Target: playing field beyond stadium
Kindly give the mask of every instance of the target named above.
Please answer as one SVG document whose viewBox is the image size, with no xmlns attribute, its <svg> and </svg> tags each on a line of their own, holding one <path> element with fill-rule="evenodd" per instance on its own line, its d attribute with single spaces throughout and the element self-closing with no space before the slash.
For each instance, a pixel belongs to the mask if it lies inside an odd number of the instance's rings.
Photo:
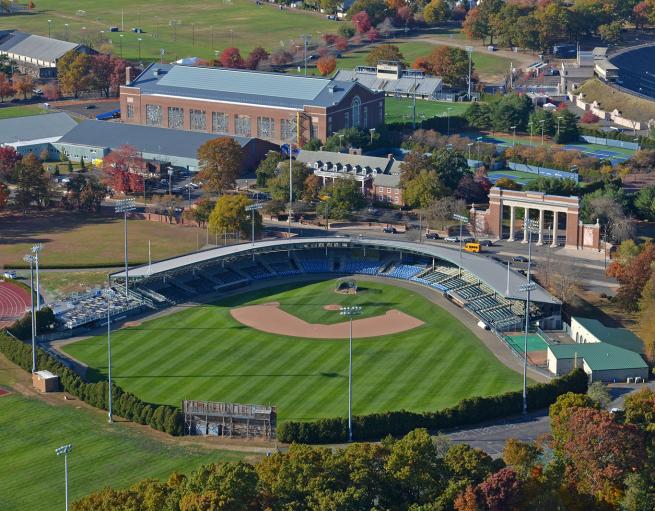
<svg viewBox="0 0 655 511">
<path fill-rule="evenodd" d="M 358 414 L 398 409 L 431 410 L 453 405 L 465 397 L 490 395 L 520 388 L 521 376 L 503 365 L 489 352 L 469 329 L 444 310 L 420 295 L 406 289 L 377 282 L 362 282 L 356 296 L 334 293 L 335 279 L 315 283 L 294 284 L 242 294 L 212 305 L 196 306 L 116 332 L 112 335 L 112 376 L 120 386 L 150 402 L 180 405 L 182 398 L 277 405 L 279 418 L 308 420 L 320 417 L 343 416 L 347 413 L 348 344 L 346 340 L 327 340 L 280 336 L 253 329 L 237 322 L 230 314 L 230 308 L 279 301 L 281 309 L 309 323 L 335 324 L 344 320 L 335 309 L 335 305 L 362 305 L 364 314 L 360 318 L 379 316 L 394 308 L 425 323 L 402 333 L 354 340 L 354 388 L 353 411 Z M 67 345 L 65 351 L 90 366 L 89 378 L 105 379 L 107 353 L 105 335 Z"/>
</svg>

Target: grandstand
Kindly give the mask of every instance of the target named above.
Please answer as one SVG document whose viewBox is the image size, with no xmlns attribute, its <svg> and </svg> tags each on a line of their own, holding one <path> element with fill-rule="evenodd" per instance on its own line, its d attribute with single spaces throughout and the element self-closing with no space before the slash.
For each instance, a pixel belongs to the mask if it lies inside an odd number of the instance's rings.
<svg viewBox="0 0 655 511">
<path fill-rule="evenodd" d="M 302 238 L 259 242 L 218 248 L 131 269 L 129 275 L 134 290 L 128 304 L 121 305 L 124 312 L 142 310 L 144 306 L 154 308 L 194 300 L 203 295 L 219 298 L 221 293 L 268 279 L 284 279 L 313 274 L 358 274 L 410 281 L 430 288 L 442 294 L 499 333 L 520 329 L 524 321 L 525 298 L 517 290 L 525 281 L 521 275 L 513 272 L 507 273 L 506 268 L 495 261 L 478 255 L 462 254 L 438 246 L 396 241 L 333 237 L 329 238 Z M 561 303 L 539 287 L 532 294 L 531 321 L 539 320 L 541 325 L 556 328 L 561 324 Z M 96 321 L 102 307 L 82 301 L 57 318 L 69 328 Z M 112 281 L 120 287 L 124 281 L 123 271 L 111 275 Z"/>
</svg>

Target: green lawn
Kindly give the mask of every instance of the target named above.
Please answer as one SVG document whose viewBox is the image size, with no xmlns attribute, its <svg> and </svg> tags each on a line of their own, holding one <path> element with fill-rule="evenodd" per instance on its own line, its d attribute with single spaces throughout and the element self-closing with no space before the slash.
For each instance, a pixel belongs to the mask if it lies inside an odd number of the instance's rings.
<svg viewBox="0 0 655 511">
<path fill-rule="evenodd" d="M 83 214 L 74 212 L 52 212 L 31 212 L 27 215 L 8 213 L 0 216 L 0 267 L 26 267 L 22 259 L 34 243 L 43 243 L 44 247 L 40 257 L 41 267 L 119 266 L 123 265 L 123 220 L 117 216 Z M 193 251 L 206 242 L 206 231 L 158 222 L 132 219 L 128 221 L 129 258 L 132 263 L 144 263 L 148 261 L 148 240 L 151 240 L 151 250 L 153 261 Z"/>
<path fill-rule="evenodd" d="M 116 54 L 120 54 L 121 39 L 123 57 L 130 59 L 139 59 L 139 38 L 141 38 L 141 58 L 145 60 L 160 60 L 160 49 L 164 48 L 166 61 L 192 56 L 208 59 L 214 57 L 214 50 L 221 50 L 229 46 L 235 46 L 246 52 L 261 44 L 270 51 L 280 46 L 280 42 L 295 39 L 304 33 L 318 39 L 319 34 L 337 30 L 337 22 L 327 20 L 325 16 L 287 8 L 281 11 L 277 7 L 269 4 L 258 6 L 254 2 L 246 0 L 226 0 L 210 2 L 200 2 L 189 0 L 114 0 L 110 2 L 90 2 L 86 0 L 40 0 L 30 15 L 0 17 L 0 29 L 13 28 L 48 36 L 48 19 L 52 19 L 51 28 L 52 37 L 82 42 L 92 42 L 96 47 L 111 39 Z M 117 32 L 109 33 L 109 26 L 121 27 L 121 12 L 124 16 L 124 38 Z M 145 33 L 137 34 L 130 31 L 131 27 L 141 27 Z"/>
<path fill-rule="evenodd" d="M 12 106 L 2 107 L 0 104 L 0 119 L 4 119 L 36 115 L 47 113 L 48 111 L 36 105 Z M 0 22 L 2 19 L 0 17 Z"/>
<path fill-rule="evenodd" d="M 113 378 L 124 388 L 151 402 L 179 405 L 183 398 L 277 405 L 280 420 L 305 420 L 346 414 L 348 352 L 345 340 L 318 340 L 282 337 L 253 330 L 235 321 L 229 313 L 230 307 L 253 303 L 277 301 L 289 311 L 309 321 L 337 322 L 339 312 L 323 310 L 322 305 L 359 303 L 371 315 L 395 308 L 424 320 L 424 325 L 401 334 L 354 340 L 354 413 L 359 414 L 395 409 L 430 410 L 453 405 L 465 397 L 487 395 L 519 389 L 521 377 L 500 363 L 465 326 L 428 300 L 406 289 L 379 283 L 365 282 L 366 291 L 355 297 L 334 294 L 335 279 L 311 284 L 301 284 L 240 295 L 212 305 L 191 307 L 180 312 L 115 332 L 112 336 Z M 106 341 L 103 336 L 67 345 L 65 351 L 89 365 L 96 378 L 104 378 L 106 369 Z"/>
<path fill-rule="evenodd" d="M 417 125 L 421 122 L 421 113 L 428 119 L 435 116 L 446 115 L 449 108 L 451 116 L 462 115 L 467 110 L 468 103 L 460 103 L 440 102 L 424 100 L 416 100 L 416 107 Z M 387 123 L 398 122 L 411 122 L 413 115 L 413 100 L 410 98 L 397 98 L 387 97 L 385 100 L 385 120 Z"/>
<path fill-rule="evenodd" d="M 35 509 L 64 509 L 64 459 L 55 455 L 55 448 L 68 443 L 73 444 L 73 451 L 69 458 L 69 489 L 71 502 L 106 486 L 125 487 L 147 477 L 166 479 L 174 471 L 187 472 L 206 462 L 243 458 L 243 453 L 213 450 L 197 447 L 180 447 L 154 439 L 121 423 L 107 424 L 105 415 L 81 407 L 48 405 L 40 400 L 16 395 L 0 396 L 0 429 L 3 439 L 0 443 L 0 457 L 3 461 L 3 468 L 0 472 L 0 508 L 4 511 Z"/>
</svg>

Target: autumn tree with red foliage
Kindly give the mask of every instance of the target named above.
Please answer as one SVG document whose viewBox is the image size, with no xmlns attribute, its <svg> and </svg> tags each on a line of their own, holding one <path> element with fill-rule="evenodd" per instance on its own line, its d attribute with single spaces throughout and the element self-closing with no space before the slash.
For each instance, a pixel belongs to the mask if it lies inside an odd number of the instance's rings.
<svg viewBox="0 0 655 511">
<path fill-rule="evenodd" d="M 608 268 L 607 274 L 617 280 L 620 286 L 616 294 L 616 299 L 625 307 L 629 310 L 636 310 L 638 306 L 645 285 L 651 277 L 652 273 L 652 264 L 655 260 L 655 244 L 648 242 L 643 245 L 643 247 L 639 254 L 623 264 L 619 261 L 613 261 Z"/>
<path fill-rule="evenodd" d="M 521 490 L 521 483 L 518 478 L 516 473 L 512 468 L 506 467 L 488 476 L 477 488 L 478 492 L 485 509 L 492 511 L 507 511 L 518 510 L 519 501 Z"/>
<path fill-rule="evenodd" d="M 347 49 L 349 44 L 348 45 L 348 41 L 345 37 L 341 36 L 339 36 L 335 39 L 334 44 L 335 48 L 340 51 L 343 51 Z"/>
<path fill-rule="evenodd" d="M 249 54 L 246 60 L 245 65 L 246 68 L 252 70 L 256 70 L 261 63 L 265 62 L 269 57 L 269 53 L 262 47 L 260 46 L 253 49 Z"/>
<path fill-rule="evenodd" d="M 368 13 L 365 11 L 360 11 L 360 12 L 352 16 L 351 20 L 355 29 L 358 34 L 364 34 L 368 32 L 372 27 L 372 25 Z"/>
<path fill-rule="evenodd" d="M 14 88 L 12 84 L 5 73 L 0 73 L 0 102 L 4 102 L 4 99 L 13 95 L 14 93 Z"/>
<path fill-rule="evenodd" d="M 118 193 L 136 193 L 143 192 L 144 188 L 144 182 L 143 173 L 145 170 L 145 162 L 133 146 L 128 145 L 124 145 L 112 151 L 103 159 L 102 168 L 104 175 L 106 184 Z"/>
<path fill-rule="evenodd" d="M 234 47 L 231 47 L 224 49 L 220 56 L 220 62 L 222 67 L 229 68 L 243 68 L 245 63 L 242 57 L 241 57 L 239 49 Z"/>
<path fill-rule="evenodd" d="M 21 75 L 14 75 L 13 80 L 13 86 L 16 93 L 22 93 L 24 98 L 27 99 L 27 95 L 32 93 L 32 91 L 34 88 L 34 81 L 32 77 L 26 74 Z"/>
<path fill-rule="evenodd" d="M 7 181 L 13 181 L 16 166 L 22 157 L 12 146 L 0 146 L 0 179 L 3 179 Z"/>
<path fill-rule="evenodd" d="M 584 123 L 591 124 L 595 123 L 599 121 L 599 117 L 595 115 L 592 111 L 588 110 L 590 111 L 585 111 L 585 113 L 581 116 L 580 121 L 580 122 Z"/>
<path fill-rule="evenodd" d="M 336 59 L 331 56 L 326 56 L 318 59 L 316 63 L 316 66 L 319 72 L 323 76 L 330 75 L 336 68 Z"/>
</svg>

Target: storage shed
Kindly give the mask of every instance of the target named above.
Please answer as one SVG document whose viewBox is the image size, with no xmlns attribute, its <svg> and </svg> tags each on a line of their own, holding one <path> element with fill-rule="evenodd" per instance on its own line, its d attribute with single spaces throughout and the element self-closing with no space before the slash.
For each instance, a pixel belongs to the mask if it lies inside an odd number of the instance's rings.
<svg viewBox="0 0 655 511">
<path fill-rule="evenodd" d="M 55 392 L 59 391 L 59 376 L 56 375 L 46 370 L 38 371 L 32 374 L 33 386 L 39 391 L 44 393 L 51 392 Z"/>
</svg>

